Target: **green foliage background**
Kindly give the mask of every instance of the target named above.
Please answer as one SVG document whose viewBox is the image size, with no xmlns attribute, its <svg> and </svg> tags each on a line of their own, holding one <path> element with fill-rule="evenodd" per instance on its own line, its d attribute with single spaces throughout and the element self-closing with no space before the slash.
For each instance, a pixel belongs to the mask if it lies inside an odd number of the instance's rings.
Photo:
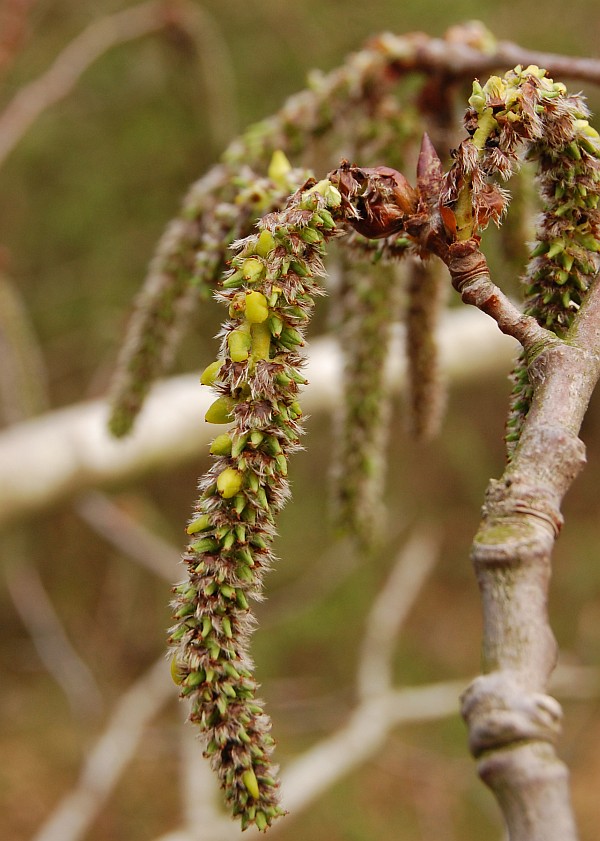
<svg viewBox="0 0 600 841">
<path fill-rule="evenodd" d="M 0 170 L 0 241 L 30 313 L 46 358 L 50 404 L 56 407 L 105 393 L 132 300 L 141 283 L 155 243 L 188 186 L 214 161 L 222 148 L 213 139 L 224 115 L 207 109 L 206 86 L 194 48 L 187 40 L 159 34 L 115 48 L 92 66 L 69 97 L 41 117 Z M 201 6 L 210 13 L 231 56 L 235 130 L 274 112 L 288 95 L 302 88 L 309 69 L 331 70 L 370 35 L 384 30 L 441 35 L 448 26 L 473 18 L 481 19 L 496 36 L 531 48 L 584 56 L 598 56 L 598 9 L 596 0 L 495 2 L 416 0 L 297 0 L 206 0 Z M 467 557 L 487 479 L 500 473 L 508 381 L 501 373 L 494 380 L 453 389 L 444 435 L 428 447 L 415 447 L 403 432 L 401 404 L 397 408 L 392 446 L 393 481 L 387 493 L 397 545 L 418 517 L 437 522 L 443 533 L 443 557 L 409 621 L 398 647 L 397 678 L 400 685 L 466 677 L 478 669 L 480 628 L 478 595 Z M 464 728 L 458 717 L 438 724 L 398 730 L 381 755 L 326 794 L 308 813 L 286 819 L 278 837 L 357 841 L 478 839 L 499 836 L 499 818 L 467 755 Z M 109 709 L 112 702 L 161 653 L 168 617 L 168 589 L 103 542 L 65 504 L 27 525 L 31 555 L 77 649 L 94 671 Z M 383 556 L 373 567 L 353 570 L 329 592 L 254 639 L 257 666 L 274 722 L 282 764 L 342 721 L 352 705 L 355 655 L 368 605 L 384 578 L 391 559 Z M 0 580 L 2 692 L 0 696 L 0 789 L 5 841 L 29 838 L 76 776 L 79 762 L 107 715 L 75 714 L 42 666 Z M 596 664 L 600 650 L 600 591 L 597 476 L 600 468 L 600 407 L 594 402 L 583 430 L 590 464 L 565 504 L 566 527 L 558 546 L 551 612 L 560 647 L 577 663 Z M 134 765 L 89 834 L 90 841 L 150 839 L 176 825 L 178 803 L 178 713 L 175 702 L 153 726 Z M 331 540 L 323 516 L 331 435 L 330 418 L 315 416 L 308 422 L 307 452 L 293 458 L 294 501 L 283 514 L 278 551 L 283 561 L 268 581 L 270 600 L 259 611 L 266 625 L 290 587 L 321 564 Z M 58 51 L 90 21 L 130 4 L 84 0 L 41 0 L 32 6 L 29 38 L 0 90 L 2 103 L 48 66 Z M 202 461 L 111 490 L 121 504 L 162 537 L 179 547 Z M 597 699 L 566 704 L 566 731 L 561 750 L 572 769 L 583 840 L 596 838 L 600 724 Z M 177 369 L 197 369 L 212 359 L 220 311 L 209 301 L 179 353 Z M 586 90 L 594 112 L 600 109 L 598 90 Z"/>
</svg>

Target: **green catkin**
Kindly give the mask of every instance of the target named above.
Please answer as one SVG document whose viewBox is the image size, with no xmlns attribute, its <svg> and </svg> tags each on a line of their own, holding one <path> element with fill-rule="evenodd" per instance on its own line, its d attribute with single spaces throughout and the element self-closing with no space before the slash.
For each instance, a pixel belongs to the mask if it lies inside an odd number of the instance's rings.
<svg viewBox="0 0 600 841">
<path fill-rule="evenodd" d="M 188 568 L 188 584 L 174 588 L 173 612 L 177 621 L 171 630 L 175 677 L 192 706 L 190 718 L 202 732 L 206 752 L 219 779 L 232 814 L 240 818 L 242 829 L 252 824 L 263 830 L 284 812 L 279 805 L 277 774 L 271 758 L 274 743 L 270 733 L 270 722 L 256 696 L 257 686 L 248 649 L 253 620 L 249 606 L 251 599 L 260 598 L 263 574 L 271 566 L 275 517 L 289 496 L 287 470 L 289 457 L 299 446 L 301 414 L 297 399 L 302 361 L 297 352 L 316 297 L 323 292 L 315 280 L 323 273 L 322 256 L 325 241 L 339 232 L 323 221 L 322 211 L 337 211 L 340 195 L 328 182 L 320 182 L 320 187 L 298 192 L 283 211 L 268 214 L 260 223 L 260 232 L 238 243 L 238 253 L 230 264 L 234 274 L 250 260 L 260 261 L 262 269 L 248 277 L 240 289 L 223 289 L 216 297 L 229 307 L 230 318 L 223 327 L 216 403 L 229 409 L 233 427 L 226 435 L 218 435 L 212 446 L 213 465 L 199 483 L 200 496 L 187 531 L 193 537 L 183 558 Z M 243 359 L 234 358 L 230 336 L 239 331 L 252 337 L 248 356 Z M 282 322 L 287 341 L 272 333 L 266 345 L 262 329 L 267 323 L 265 308 Z M 305 236 L 310 230 L 319 236 Z"/>
<path fill-rule="evenodd" d="M 396 267 L 384 264 L 352 266 L 344 259 L 341 286 L 336 292 L 340 340 L 344 361 L 344 399 L 336 423 L 339 427 L 335 435 L 337 449 L 332 470 L 334 518 L 342 533 L 352 535 L 365 551 L 377 546 L 383 528 L 385 471 L 385 450 L 390 407 L 390 391 L 385 384 L 386 361 L 390 351 L 391 327 L 397 315 L 398 284 L 395 278 Z"/>
<path fill-rule="evenodd" d="M 544 70 L 534 65 L 525 68 L 517 67 L 502 78 L 492 76 L 483 87 L 475 81 L 466 123 L 476 126 L 472 140 L 462 143 L 457 156 L 458 162 L 447 179 L 447 199 L 457 195 L 457 186 L 468 170 L 471 183 L 470 198 L 475 215 L 484 212 L 488 176 L 498 174 L 507 179 L 517 166 L 519 149 L 525 145 L 526 157 L 536 164 L 538 186 L 543 205 L 524 278 L 526 313 L 532 316 L 544 327 L 562 337 L 566 334 L 599 267 L 600 237 L 600 137 L 588 122 L 589 113 L 580 95 L 568 95 L 565 86 L 548 78 Z M 509 459 L 517 444 L 531 402 L 533 391 L 527 372 L 527 360 L 522 353 L 513 374 L 513 386 L 506 438 Z"/>
<path fill-rule="evenodd" d="M 441 424 L 446 401 L 446 392 L 440 369 L 436 333 L 440 312 L 445 301 L 446 279 L 442 264 L 436 260 L 424 261 L 415 259 L 408 263 L 408 272 L 405 346 L 407 361 L 407 399 L 409 430 L 417 440 L 429 440 L 437 434 Z"/>
<path fill-rule="evenodd" d="M 307 89 L 290 98 L 275 115 L 250 127 L 226 149 L 219 163 L 190 187 L 178 216 L 169 223 L 160 241 L 142 289 L 138 295 L 110 390 L 111 414 L 108 427 L 116 438 L 129 434 L 154 381 L 170 366 L 190 313 L 200 299 L 208 297 L 224 267 L 227 248 L 235 240 L 248 234 L 257 216 L 283 206 L 288 195 L 302 183 L 306 175 L 289 169 L 280 156 L 304 154 L 317 142 L 322 154 L 325 142 L 336 146 L 335 161 L 350 143 L 364 164 L 380 162 L 370 157 L 379 153 L 382 139 L 391 141 L 390 131 L 411 132 L 416 108 L 400 109 L 394 98 L 395 74 L 391 71 L 400 56 L 409 63 L 418 46 L 410 39 L 388 36 L 349 56 L 345 64 L 328 74 L 311 74 Z M 244 286 L 243 276 L 228 280 L 232 285 Z M 364 132 L 364 123 L 371 125 L 371 131 Z M 268 178 L 261 177 L 269 169 Z"/>
</svg>

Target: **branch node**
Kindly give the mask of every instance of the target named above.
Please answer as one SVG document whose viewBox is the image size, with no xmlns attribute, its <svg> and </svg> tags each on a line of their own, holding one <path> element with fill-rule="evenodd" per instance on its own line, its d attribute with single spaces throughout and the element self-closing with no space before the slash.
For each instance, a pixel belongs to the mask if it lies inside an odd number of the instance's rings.
<svg viewBox="0 0 600 841">
<path fill-rule="evenodd" d="M 474 757 L 478 757 L 485 752 L 516 745 L 521 742 L 534 740 L 555 744 L 561 732 L 562 710 L 560 704 L 552 697 L 543 693 L 527 691 L 525 676 L 511 670 L 501 670 L 476 678 L 462 696 L 462 715 L 469 728 L 469 747 Z"/>
</svg>

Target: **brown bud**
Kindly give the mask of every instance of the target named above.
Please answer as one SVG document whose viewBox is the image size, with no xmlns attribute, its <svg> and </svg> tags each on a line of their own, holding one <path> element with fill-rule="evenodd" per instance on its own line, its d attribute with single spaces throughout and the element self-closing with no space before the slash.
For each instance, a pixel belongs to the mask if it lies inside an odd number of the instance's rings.
<svg viewBox="0 0 600 841">
<path fill-rule="evenodd" d="M 387 237 L 402 230 L 406 217 L 414 213 L 417 206 L 417 193 L 401 173 L 389 167 L 362 168 L 351 165 L 345 160 L 339 169 L 330 174 L 329 178 L 338 188 L 343 198 L 344 204 L 357 212 L 357 218 L 349 218 L 350 223 L 358 233 L 371 239 L 375 239 Z"/>
<path fill-rule="evenodd" d="M 427 133 L 424 133 L 417 163 L 417 187 L 420 198 L 424 205 L 431 208 L 438 204 L 443 174 L 442 164 L 438 155 Z"/>
</svg>

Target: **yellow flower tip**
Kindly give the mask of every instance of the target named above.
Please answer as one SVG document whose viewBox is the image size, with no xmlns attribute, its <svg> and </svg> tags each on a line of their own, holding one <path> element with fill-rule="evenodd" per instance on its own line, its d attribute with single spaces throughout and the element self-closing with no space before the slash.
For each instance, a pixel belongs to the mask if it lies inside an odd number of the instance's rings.
<svg viewBox="0 0 600 841">
<path fill-rule="evenodd" d="M 216 381 L 224 360 L 216 360 L 207 366 L 201 374 L 200 379 L 201 384 L 210 386 Z"/>
<path fill-rule="evenodd" d="M 213 441 L 210 447 L 210 453 L 213 455 L 217 455 L 221 456 L 230 454 L 232 449 L 232 442 L 231 438 L 226 432 L 217 436 Z"/>
<path fill-rule="evenodd" d="M 247 321 L 252 324 L 256 324 L 264 322 L 268 317 L 268 306 L 266 297 L 259 291 L 254 290 L 246 293 L 245 309 L 245 313 Z"/>
<path fill-rule="evenodd" d="M 249 356 L 251 345 L 251 338 L 249 330 L 237 329 L 229 333 L 227 337 L 227 341 L 230 357 L 233 362 L 241 362 L 246 360 Z"/>
<path fill-rule="evenodd" d="M 276 247 L 276 241 L 272 233 L 268 229 L 263 229 L 260 233 L 255 247 L 255 251 L 257 255 L 264 258 Z"/>
<path fill-rule="evenodd" d="M 308 190 L 308 193 L 316 192 L 321 194 L 325 199 L 329 207 L 337 207 L 341 205 L 342 199 L 340 192 L 328 179 L 323 179 Z"/>
<path fill-rule="evenodd" d="M 249 257 L 244 262 L 242 266 L 242 272 L 244 277 L 248 283 L 253 283 L 258 281 L 263 275 L 265 268 L 263 262 L 255 257 Z"/>
<path fill-rule="evenodd" d="M 282 150 L 275 150 L 272 156 L 268 169 L 268 176 L 278 187 L 287 188 L 287 175 L 292 169 L 290 162 Z"/>
<path fill-rule="evenodd" d="M 186 673 L 183 669 L 176 656 L 173 656 L 171 660 L 170 667 L 170 671 L 171 677 L 174 683 L 178 686 L 182 684 L 186 676 Z"/>
<path fill-rule="evenodd" d="M 234 497 L 241 490 L 243 483 L 243 477 L 242 473 L 234 468 L 229 467 L 222 471 L 217 478 L 217 489 L 223 498 L 228 499 Z"/>
<path fill-rule="evenodd" d="M 506 81 L 500 77 L 494 75 L 489 77 L 482 90 L 489 98 L 502 98 L 508 86 Z"/>
<path fill-rule="evenodd" d="M 253 799 L 258 800 L 260 795 L 258 783 L 254 770 L 250 768 L 243 772 L 241 779 L 248 793 Z"/>
<path fill-rule="evenodd" d="M 533 76 L 539 79 L 544 78 L 547 74 L 546 70 L 534 64 L 532 64 L 527 66 L 522 72 L 523 77 Z"/>
</svg>

